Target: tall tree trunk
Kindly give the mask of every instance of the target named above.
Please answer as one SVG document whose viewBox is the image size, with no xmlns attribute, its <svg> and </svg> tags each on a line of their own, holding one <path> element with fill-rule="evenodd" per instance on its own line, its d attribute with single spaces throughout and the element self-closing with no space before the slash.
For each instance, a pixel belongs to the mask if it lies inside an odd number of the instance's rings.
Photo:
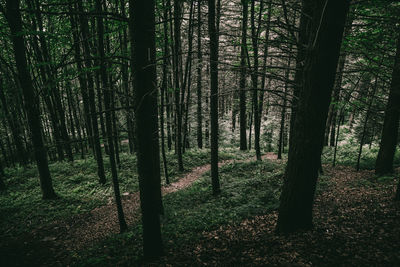
<svg viewBox="0 0 400 267">
<path fill-rule="evenodd" d="M 210 40 L 210 106 L 211 134 L 211 176 L 212 182 L 213 194 L 216 195 L 220 193 L 220 186 L 218 174 L 218 51 L 216 23 L 216 19 L 215 15 L 216 9 L 215 4 L 215 0 L 208 0 L 208 7 L 209 11 L 208 16 L 208 25 Z"/>
<path fill-rule="evenodd" d="M 396 52 L 395 61 L 392 74 L 392 78 L 390 88 L 389 98 L 386 106 L 384 123 L 378 156 L 375 165 L 375 173 L 379 175 L 392 172 L 393 170 L 393 165 L 394 155 L 396 150 L 398 134 L 400 111 L 400 27 L 398 31 L 399 36 L 398 36 Z"/>
<path fill-rule="evenodd" d="M 115 160 L 115 155 L 113 137 L 113 130 L 111 118 L 111 108 L 110 101 L 112 101 L 111 96 L 111 89 L 107 77 L 106 69 L 107 63 L 105 60 L 104 35 L 104 31 L 103 16 L 97 17 L 98 49 L 98 53 L 100 56 L 100 74 L 102 82 L 102 87 L 104 95 L 106 127 L 109 149 L 109 156 L 112 178 L 114 193 L 117 209 L 119 224 L 121 233 L 127 230 L 127 225 L 125 221 L 120 194 L 119 182 L 118 179 L 117 168 Z M 101 2 L 101 0 L 96 0 L 95 4 L 96 6 L 96 11 L 99 15 L 103 13 Z"/>
<path fill-rule="evenodd" d="M 316 11 L 312 17 L 314 23 L 311 28 L 312 38 L 309 39 L 308 46 L 310 50 L 307 55 L 303 71 L 302 86 L 297 109 L 298 114 L 295 119 L 282 193 L 276 230 L 281 233 L 295 232 L 302 229 L 306 230 L 312 228 L 312 211 L 317 180 L 325 127 L 332 89 L 334 84 L 336 68 L 338 62 L 345 21 L 349 5 L 348 0 L 327 1 L 323 3 L 317 0 L 303 1 L 303 5 L 310 5 L 310 9 Z"/>
<path fill-rule="evenodd" d="M 20 0 L 6 0 L 6 18 L 10 28 L 13 47 L 19 81 L 21 86 L 24 99 L 24 105 L 27 115 L 35 154 L 36 162 L 38 168 L 43 199 L 50 199 L 57 198 L 53 188 L 52 181 L 48 166 L 48 162 L 45 148 L 42 137 L 42 128 L 37 100 L 37 96 L 35 94 L 31 76 L 28 69 L 26 55 L 26 49 L 23 35 L 21 35 L 22 30 L 22 21 L 20 11 Z"/>
<path fill-rule="evenodd" d="M 133 53 L 132 62 L 134 82 L 136 115 L 137 155 L 137 164 L 138 170 L 143 229 L 143 245 L 145 258 L 157 258 L 163 254 L 163 248 L 161 236 L 160 219 L 160 215 L 163 211 L 161 192 L 160 161 L 158 131 L 158 112 L 157 103 L 156 74 L 155 22 L 155 4 L 154 0 L 141 1 L 139 0 L 130 0 L 130 26 L 133 49 Z"/>
<path fill-rule="evenodd" d="M 373 88 L 373 90 L 369 98 L 369 102 L 368 104 L 362 131 L 360 143 L 357 160 L 356 166 L 356 170 L 359 171 L 360 169 L 360 162 L 362 153 L 363 145 L 365 144 L 365 140 L 367 132 L 367 128 L 369 120 L 369 118 L 371 114 L 371 110 L 377 88 L 377 77 L 375 77 L 375 84 Z M 366 84 L 369 84 L 369 80 L 368 83 Z"/>
<path fill-rule="evenodd" d="M 201 31 L 201 27 L 202 23 L 201 18 L 201 0 L 198 0 L 197 21 L 197 57 L 198 61 L 197 70 L 197 142 L 198 148 L 203 149 L 202 122 L 202 63 L 203 59 L 202 58 L 202 52 Z"/>
<path fill-rule="evenodd" d="M 254 111 L 253 109 L 254 123 L 254 145 L 256 153 L 256 159 L 261 162 L 260 139 L 260 130 L 259 109 L 258 104 L 259 106 L 258 87 L 258 70 L 259 66 L 258 57 L 258 42 L 260 30 L 261 22 L 263 7 L 263 2 L 261 1 L 259 9 L 258 22 L 256 27 L 256 20 L 255 1 L 252 1 L 251 8 L 251 33 L 253 52 L 253 65 L 251 77 L 252 78 L 253 96 L 253 105 Z"/>
<path fill-rule="evenodd" d="M 18 160 L 21 165 L 24 166 L 28 163 L 27 154 L 22 141 L 21 134 L 21 126 L 17 120 L 15 119 L 18 119 L 10 114 L 10 113 L 7 100 L 6 99 L 5 91 L 3 85 L 3 81 L 1 77 L 0 80 L 0 99 L 3 109 L 4 114 L 9 126 L 14 142 L 17 152 L 18 156 Z"/>
<path fill-rule="evenodd" d="M 106 181 L 105 175 L 102 154 L 99 137 L 99 133 L 97 117 L 95 101 L 94 86 L 93 77 L 91 72 L 87 72 L 87 82 L 89 94 L 89 101 L 91 117 L 93 134 L 93 145 L 94 145 L 97 164 L 98 170 L 99 182 L 104 185 Z M 79 16 L 82 36 L 83 49 L 86 68 L 90 69 L 93 67 L 92 62 L 90 51 L 89 40 L 89 33 L 88 22 L 83 9 L 82 0 L 78 0 L 78 10 L 80 14 Z"/>
<path fill-rule="evenodd" d="M 160 121 L 161 143 L 161 150 L 163 161 L 164 173 L 166 184 L 170 183 L 169 179 L 167 162 L 165 150 L 165 140 L 164 121 L 164 117 L 165 93 L 168 89 L 168 82 L 169 58 L 168 60 L 169 55 L 168 34 L 168 25 L 167 21 L 168 15 L 168 10 L 166 6 L 165 0 L 163 0 L 162 3 L 164 11 L 163 12 L 164 17 L 163 20 L 164 46 L 163 64 L 162 68 L 163 74 L 160 96 L 161 101 L 160 106 Z"/>
<path fill-rule="evenodd" d="M 247 127 L 246 118 L 246 57 L 247 35 L 248 11 L 248 0 L 241 0 L 242 5 L 243 9 L 242 28 L 241 53 L 240 70 L 240 82 L 239 86 L 240 110 L 240 150 L 247 150 L 246 131 L 246 125 Z"/>
<path fill-rule="evenodd" d="M 181 87 L 181 66 L 182 62 L 181 57 L 181 19 L 182 13 L 181 9 L 182 1 L 180 0 L 174 0 L 174 54 L 173 58 L 174 66 L 174 80 L 175 86 L 174 90 L 176 121 L 176 130 L 175 132 L 176 136 L 175 141 L 176 139 L 176 151 L 178 158 L 178 168 L 180 172 L 184 170 L 183 164 L 182 153 L 182 113 L 180 97 L 180 92 L 185 89 Z"/>
</svg>

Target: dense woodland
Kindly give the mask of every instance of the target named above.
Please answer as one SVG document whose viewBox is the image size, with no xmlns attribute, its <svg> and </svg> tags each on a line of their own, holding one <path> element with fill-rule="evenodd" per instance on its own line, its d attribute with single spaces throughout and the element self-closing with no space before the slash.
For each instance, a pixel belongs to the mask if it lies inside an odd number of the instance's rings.
<svg viewBox="0 0 400 267">
<path fill-rule="evenodd" d="M 185 1 L 181 0 L 0 0 L 0 266 L 53 266 L 78 265 L 82 266 L 183 265 L 400 265 L 400 193 L 398 140 L 400 107 L 400 2 L 385 0 L 232 0 Z"/>
</svg>

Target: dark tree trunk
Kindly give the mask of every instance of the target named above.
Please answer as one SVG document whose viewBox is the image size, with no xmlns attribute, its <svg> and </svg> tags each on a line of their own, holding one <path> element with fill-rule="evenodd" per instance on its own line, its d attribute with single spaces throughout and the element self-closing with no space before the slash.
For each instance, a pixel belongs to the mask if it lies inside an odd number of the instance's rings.
<svg viewBox="0 0 400 267">
<path fill-rule="evenodd" d="M 254 111 L 253 109 L 254 123 L 254 145 L 256 153 L 256 159 L 261 162 L 260 139 L 260 127 L 259 112 L 258 81 L 258 71 L 259 67 L 258 56 L 258 41 L 259 37 L 261 20 L 263 8 L 263 2 L 260 3 L 258 20 L 258 24 L 256 27 L 256 20 L 255 1 L 252 1 L 251 8 L 251 35 L 253 51 L 253 65 L 251 77 L 252 81 L 252 85 L 253 93 L 252 91 L 253 99 L 253 105 Z"/>
<path fill-rule="evenodd" d="M 240 150 L 247 150 L 246 131 L 246 90 L 246 57 L 247 35 L 248 11 L 248 0 L 242 0 L 241 1 L 243 9 L 242 30 L 241 51 L 240 71 L 240 75 L 239 94 L 240 102 L 239 106 L 240 112 Z"/>
<path fill-rule="evenodd" d="M 389 97 L 386 108 L 385 112 L 385 116 L 380 147 L 377 158 L 375 166 L 375 173 L 379 175 L 384 175 L 382 174 L 393 172 L 393 164 L 394 156 L 397 144 L 399 123 L 400 107 L 400 30 L 399 35 L 397 42 L 395 61 L 392 74 L 392 79 L 390 89 Z"/>
<path fill-rule="evenodd" d="M 208 26 L 210 38 L 210 104 L 211 135 L 211 176 L 212 182 L 213 194 L 216 195 L 220 193 L 220 186 L 218 174 L 218 46 L 216 25 L 216 21 L 215 12 L 216 14 L 215 0 L 208 0 L 208 7 L 209 11 L 208 16 Z"/>
<path fill-rule="evenodd" d="M 27 66 L 26 49 L 23 35 L 21 35 L 22 30 L 22 23 L 19 5 L 20 4 L 19 0 L 6 0 L 6 18 L 10 27 L 11 34 L 14 53 L 19 81 L 21 86 L 24 99 L 24 106 L 27 114 L 36 161 L 39 173 L 41 190 L 43 199 L 50 199 L 57 198 L 52 185 L 52 181 L 48 166 L 46 151 L 43 141 L 42 134 L 42 127 L 40 117 L 39 109 L 31 77 Z"/>
<path fill-rule="evenodd" d="M 163 64 L 162 68 L 163 74 L 161 90 L 160 95 L 161 102 L 160 109 L 160 121 L 161 143 L 161 150 L 163 161 L 164 173 L 166 184 L 170 183 L 169 179 L 167 162 L 165 150 L 165 140 L 164 121 L 164 117 L 165 93 L 168 89 L 168 73 L 169 61 L 168 56 L 169 56 L 168 33 L 168 25 L 167 20 L 168 14 L 168 10 L 165 3 L 165 0 L 162 3 L 164 11 L 163 13 L 164 15 L 163 27 L 164 39 L 164 51 Z"/>
<path fill-rule="evenodd" d="M 314 25 L 311 29 L 312 37 L 308 43 L 310 51 L 307 55 L 303 71 L 302 86 L 295 119 L 292 140 L 290 147 L 279 211 L 277 226 L 276 230 L 281 233 L 295 232 L 302 229 L 306 230 L 312 228 L 312 211 L 317 180 L 325 127 L 332 89 L 334 84 L 336 68 L 338 61 L 345 20 L 349 5 L 348 0 L 340 0 L 323 3 L 314 0 L 312 1 L 303 1 L 303 5 L 309 5 L 316 11 L 312 17 Z"/>
<path fill-rule="evenodd" d="M 182 62 L 181 57 L 181 20 L 182 13 L 181 9 L 182 1 L 180 0 L 174 0 L 174 57 L 174 78 L 175 86 L 174 90 L 176 121 L 176 143 L 175 142 L 177 157 L 178 155 L 178 168 L 180 172 L 184 170 L 183 164 L 182 153 L 182 111 L 180 98 L 180 94 L 181 90 L 183 95 L 184 88 L 181 85 L 181 66 Z"/>
<path fill-rule="evenodd" d="M 3 167 L 4 167 L 2 162 L 0 160 L 0 191 L 2 191 L 6 190 L 6 186 L 3 179 L 4 175 L 4 172 Z"/>
<path fill-rule="evenodd" d="M 297 47 L 296 64 L 296 71 L 294 81 L 293 95 L 292 99 L 291 110 L 290 124 L 289 137 L 289 149 L 290 151 L 294 127 L 294 123 L 296 118 L 298 103 L 302 88 L 303 76 L 303 71 L 304 63 L 307 51 L 306 50 L 310 37 L 310 32 L 309 30 L 312 20 L 309 18 L 313 16 L 314 9 L 313 4 L 308 3 L 308 1 L 303 1 L 300 19 L 300 23 L 299 30 Z"/>
<path fill-rule="evenodd" d="M 161 193 L 160 162 L 158 131 L 158 117 L 156 79 L 155 19 L 155 4 L 154 0 L 141 1 L 137 0 L 130 0 L 130 27 L 132 39 L 133 51 L 132 61 L 134 82 L 136 115 L 137 155 L 137 164 L 138 170 L 143 229 L 144 255 L 147 258 L 157 258 L 163 254 L 163 248 L 161 236 L 160 221 L 160 216 L 163 212 Z"/>
<path fill-rule="evenodd" d="M 127 230 L 127 225 L 125 221 L 120 194 L 119 184 L 117 170 L 117 165 L 115 161 L 115 155 L 113 137 L 113 131 L 111 115 L 111 107 L 110 101 L 114 101 L 111 98 L 111 91 L 107 77 L 105 55 L 104 42 L 103 35 L 104 37 L 104 31 L 103 18 L 101 17 L 97 17 L 98 49 L 98 53 L 100 56 L 100 73 L 104 95 L 106 127 L 109 149 L 109 155 L 112 178 L 114 193 L 117 209 L 119 224 L 121 233 Z M 101 2 L 101 0 L 96 0 L 96 11 L 99 15 L 103 12 Z"/>
<path fill-rule="evenodd" d="M 202 26 L 201 17 L 201 0 L 198 0 L 197 21 L 197 57 L 198 61 L 197 70 L 197 140 L 198 148 L 202 149 L 203 147 L 202 124 L 202 59 L 202 48 L 201 43 L 202 45 L 201 38 L 201 24 Z"/>
<path fill-rule="evenodd" d="M 91 72 L 87 72 L 87 82 L 89 94 L 89 101 L 91 117 L 92 126 L 93 134 L 92 138 L 95 151 L 96 158 L 98 170 L 99 182 L 104 185 L 106 181 L 105 175 L 102 154 L 99 137 L 99 133 L 95 101 L 94 86 L 93 77 Z M 88 22 L 83 9 L 82 0 L 78 0 L 78 10 L 80 14 L 79 17 L 80 20 L 83 44 L 84 57 L 86 66 L 86 68 L 90 69 L 93 67 L 90 52 L 89 39 L 88 41 L 89 33 Z"/>
<path fill-rule="evenodd" d="M 25 166 L 28 162 L 27 154 L 22 141 L 21 134 L 21 126 L 16 117 L 11 114 L 9 110 L 8 103 L 6 99 L 5 91 L 3 85 L 3 81 L 1 77 L 0 80 L 0 98 L 4 113 L 10 129 L 18 155 L 18 159 L 19 163 L 23 166 Z"/>
</svg>

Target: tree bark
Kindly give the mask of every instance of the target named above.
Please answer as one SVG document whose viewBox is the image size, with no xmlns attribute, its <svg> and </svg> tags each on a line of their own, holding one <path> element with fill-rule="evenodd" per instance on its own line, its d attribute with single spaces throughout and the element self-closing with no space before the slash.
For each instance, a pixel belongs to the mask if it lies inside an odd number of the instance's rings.
<svg viewBox="0 0 400 267">
<path fill-rule="evenodd" d="M 218 174 L 218 49 L 216 23 L 216 14 L 215 0 L 208 0 L 208 7 L 209 11 L 208 16 L 208 25 L 210 40 L 210 106 L 211 134 L 211 178 L 212 182 L 213 194 L 216 195 L 220 193 L 220 186 Z"/>
<path fill-rule="evenodd" d="M 392 78 L 390 87 L 390 91 L 388 101 L 386 106 L 384 123 L 383 128 L 379 151 L 375 166 L 375 173 L 379 175 L 384 175 L 382 174 L 393 172 L 393 162 L 397 144 L 399 123 L 400 111 L 400 29 L 398 29 L 398 37 L 396 50 L 395 61 L 392 74 Z"/>
<path fill-rule="evenodd" d="M 203 149 L 202 122 L 202 69 L 202 60 L 203 62 L 202 56 L 202 52 L 201 31 L 201 27 L 202 23 L 201 18 L 201 0 L 198 0 L 197 21 L 197 57 L 198 61 L 197 70 L 197 142 L 198 148 Z"/>
<path fill-rule="evenodd" d="M 20 0 L 6 0 L 6 16 L 10 29 L 12 42 L 19 81 L 21 86 L 24 99 L 24 106 L 27 114 L 35 156 L 36 162 L 38 168 L 43 199 L 52 199 L 57 197 L 54 191 L 50 174 L 46 152 L 42 137 L 42 127 L 37 99 L 35 95 L 32 79 L 28 69 L 26 55 L 26 49 L 22 32 L 22 21 L 20 11 Z"/>
<path fill-rule="evenodd" d="M 106 181 L 105 175 L 102 154 L 99 137 L 99 133 L 95 101 L 94 86 L 93 77 L 91 72 L 87 72 L 87 82 L 89 94 L 89 101 L 91 117 L 92 126 L 93 134 L 92 138 L 94 147 L 98 170 L 99 182 L 104 185 Z M 80 14 L 79 16 L 81 27 L 82 39 L 85 63 L 86 64 L 86 68 L 91 69 L 93 65 L 92 64 L 92 58 L 91 60 L 89 41 L 88 39 L 89 35 L 88 22 L 86 16 L 85 18 L 82 2 L 82 0 L 78 0 L 78 10 Z"/>
<path fill-rule="evenodd" d="M 241 2 L 243 7 L 242 31 L 241 50 L 240 73 L 239 96 L 240 102 L 239 106 L 240 112 L 240 150 L 247 150 L 246 125 L 247 127 L 246 118 L 246 57 L 247 35 L 248 11 L 248 0 L 242 0 Z"/>
<path fill-rule="evenodd" d="M 161 236 L 160 221 L 160 215 L 163 211 L 161 192 L 160 161 L 158 131 L 158 116 L 157 99 L 156 76 L 155 21 L 155 0 L 142 1 L 138 0 L 130 0 L 130 26 L 133 49 L 132 62 L 134 82 L 136 115 L 137 155 L 137 166 L 138 170 L 143 229 L 143 240 L 144 256 L 147 258 L 157 258 L 163 254 L 163 248 Z"/>
<path fill-rule="evenodd" d="M 308 43 L 308 51 L 303 71 L 302 88 L 300 94 L 289 153 L 281 199 L 276 230 L 280 233 L 288 233 L 312 228 L 312 211 L 317 180 L 325 127 L 332 89 L 334 84 L 336 68 L 338 61 L 346 16 L 350 4 L 347 0 L 327 1 L 323 3 L 316 0 L 303 1 L 303 5 L 309 5 L 315 12 L 312 18 L 314 23 L 311 31 L 312 35 Z"/>
</svg>

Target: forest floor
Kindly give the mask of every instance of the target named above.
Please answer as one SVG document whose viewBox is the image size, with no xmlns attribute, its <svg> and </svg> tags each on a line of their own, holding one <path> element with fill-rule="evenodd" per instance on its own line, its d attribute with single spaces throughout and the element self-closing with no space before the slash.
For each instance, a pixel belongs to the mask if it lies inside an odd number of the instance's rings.
<svg viewBox="0 0 400 267">
<path fill-rule="evenodd" d="M 317 192 L 314 208 L 314 230 L 287 236 L 274 234 L 277 216 L 276 208 L 255 216 L 246 216 L 231 223 L 223 223 L 200 232 L 197 238 L 184 239 L 176 246 L 172 240 L 165 240 L 166 256 L 156 262 L 147 263 L 151 265 L 261 265 L 364 265 L 400 266 L 400 204 L 392 201 L 397 181 L 391 177 L 376 178 L 372 172 L 367 170 L 356 172 L 351 167 L 339 166 L 334 168 L 325 166 L 325 176 L 320 182 L 324 188 Z M 72 216 L 69 220 L 59 220 L 10 241 L 2 254 L 7 255 L 9 265 L 45 265 L 49 266 L 77 264 L 72 258 L 81 258 L 78 265 L 110 265 L 110 262 L 88 262 L 79 254 L 96 244 L 101 244 L 95 253 L 107 254 L 109 244 L 102 241 L 119 232 L 115 207 L 111 201 L 106 205 L 97 207 L 90 212 Z M 162 192 L 170 198 L 179 197 L 173 194 L 188 188 L 196 181 L 205 176 L 211 167 L 207 164 L 193 169 L 175 182 L 162 188 Z M 137 225 L 140 218 L 139 197 L 138 193 L 127 193 L 122 196 L 125 214 L 128 225 Z M 110 260 L 119 259 L 112 265 L 130 265 L 143 264 L 135 259 L 127 259 L 123 256 L 114 255 Z M 225 167 L 235 175 L 236 169 L 229 169 L 229 164 L 238 163 L 248 164 L 251 159 L 238 161 L 226 160 L 221 162 L 219 167 Z M 262 156 L 265 160 L 281 166 L 284 162 L 277 160 L 273 152 Z M 244 171 L 253 165 L 244 165 Z M 130 233 L 126 238 L 133 239 Z"/>
<path fill-rule="evenodd" d="M 365 170 L 357 172 L 352 167 L 338 166 L 334 168 L 325 166 L 325 175 L 329 176 L 329 186 L 317 194 L 314 207 L 314 222 L 315 228 L 311 231 L 290 235 L 278 235 L 274 232 L 277 219 L 276 211 L 267 214 L 246 219 L 235 225 L 224 225 L 213 231 L 204 231 L 200 242 L 184 246 L 186 249 L 177 251 L 171 250 L 165 252 L 168 256 L 153 264 L 180 265 L 197 265 L 252 266 L 256 265 L 335 266 L 400 266 L 400 203 L 393 200 L 397 183 L 388 177 L 376 180 L 372 171 Z"/>
</svg>

